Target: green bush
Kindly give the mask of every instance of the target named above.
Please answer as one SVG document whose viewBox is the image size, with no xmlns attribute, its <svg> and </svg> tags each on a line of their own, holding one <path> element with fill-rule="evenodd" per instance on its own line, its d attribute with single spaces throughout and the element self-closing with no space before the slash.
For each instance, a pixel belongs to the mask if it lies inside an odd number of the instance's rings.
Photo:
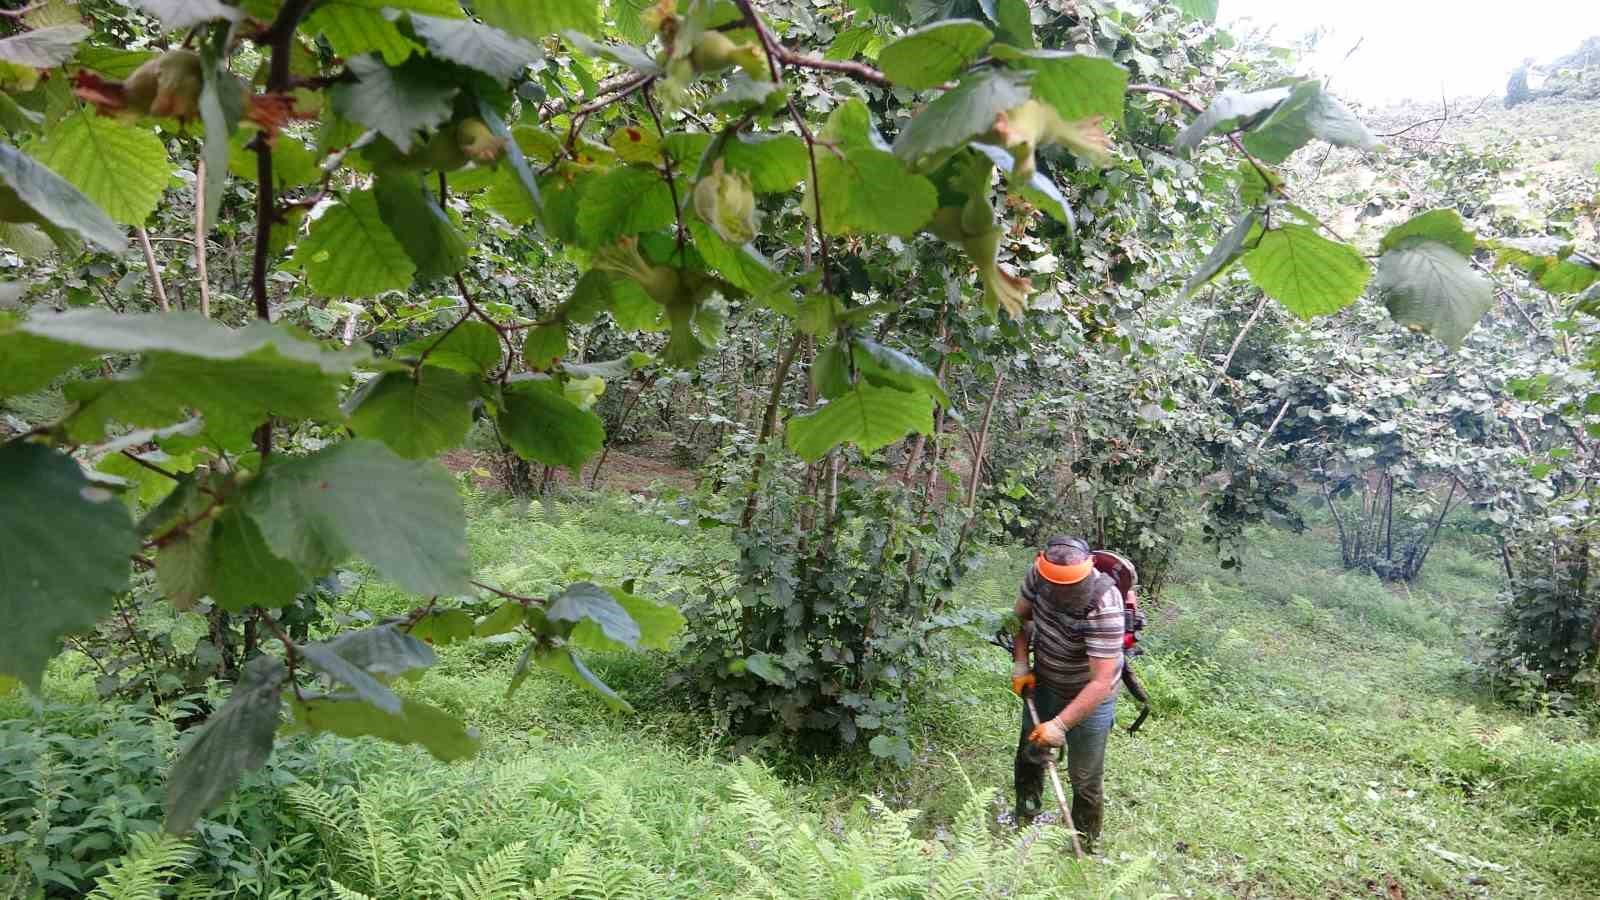
<svg viewBox="0 0 1600 900">
<path fill-rule="evenodd" d="M 1566 830 L 1600 829 L 1600 748 L 1591 743 L 1561 743 L 1527 732 L 1521 725 L 1492 726 L 1470 711 L 1458 717 L 1447 729 L 1432 731 L 1406 751 L 1406 760 L 1441 782 L 1494 805 L 1516 816 Z"/>
</svg>

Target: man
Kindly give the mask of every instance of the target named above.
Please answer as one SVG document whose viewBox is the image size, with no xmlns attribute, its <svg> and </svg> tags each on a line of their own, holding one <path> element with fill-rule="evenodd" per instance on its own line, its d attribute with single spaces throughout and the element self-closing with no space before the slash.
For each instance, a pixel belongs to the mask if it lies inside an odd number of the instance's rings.
<svg viewBox="0 0 1600 900">
<path fill-rule="evenodd" d="M 1123 662 L 1125 621 L 1123 597 L 1114 580 L 1097 570 L 1094 558 L 1085 540 L 1063 536 L 1050 538 L 1025 575 L 1015 610 L 1021 622 L 1014 646 L 1013 691 L 1020 695 L 1031 690 L 1041 721 L 1035 724 L 1025 706 L 1015 762 L 1018 822 L 1031 818 L 1040 811 L 1045 757 L 1065 745 L 1072 792 L 1072 813 L 1075 825 L 1090 846 L 1101 831 L 1103 812 L 1103 775 L 1106 740 L 1114 721 L 1116 691 Z"/>
</svg>

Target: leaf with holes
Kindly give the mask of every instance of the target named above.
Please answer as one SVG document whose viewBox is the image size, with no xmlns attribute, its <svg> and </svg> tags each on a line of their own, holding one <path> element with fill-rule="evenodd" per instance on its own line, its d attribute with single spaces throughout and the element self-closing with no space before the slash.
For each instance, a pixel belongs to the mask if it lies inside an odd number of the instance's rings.
<svg viewBox="0 0 1600 900">
<path fill-rule="evenodd" d="M 164 144 L 151 129 L 98 115 L 87 107 L 62 119 L 29 148 L 37 160 L 73 185 L 119 223 L 141 225 L 155 209 L 169 182 L 171 167 Z"/>
<path fill-rule="evenodd" d="M 368 736 L 399 744 L 419 744 L 438 760 L 448 762 L 469 757 L 477 752 L 480 742 L 476 729 L 468 729 L 457 719 L 438 709 L 409 698 L 402 699 L 400 713 L 391 714 L 355 696 L 331 695 L 290 700 L 290 708 L 296 722 L 307 730 L 330 733 L 348 738 Z"/>
<path fill-rule="evenodd" d="M 374 191 L 352 193 L 312 223 L 309 233 L 296 249 L 293 261 L 306 270 L 310 287 L 320 295 L 330 297 L 370 297 L 391 290 L 403 290 L 411 285 L 417 268 L 399 239 L 386 223 Z"/>
<path fill-rule="evenodd" d="M 813 412 L 789 419 L 787 441 L 789 448 L 809 462 L 818 461 L 837 445 L 853 442 L 865 453 L 870 453 L 913 433 L 928 434 L 932 429 L 932 397 L 925 392 L 909 392 L 866 384 L 857 384 L 854 389 Z"/>
<path fill-rule="evenodd" d="M 386 372 L 373 379 L 352 395 L 347 404 L 350 412 L 349 427 L 357 436 L 381 441 L 400 456 L 411 459 L 428 459 L 458 445 L 464 440 L 472 425 L 472 403 L 478 392 L 477 379 L 444 367 L 426 365 L 418 372 Z"/>
<path fill-rule="evenodd" d="M 270 756 L 281 713 L 281 693 L 290 676 L 284 664 L 275 657 L 261 655 L 247 663 L 227 702 L 206 722 L 173 765 L 168 777 L 165 830 L 178 835 L 186 834 L 206 811 L 229 794 L 244 774 L 262 766 Z"/>
<path fill-rule="evenodd" d="M 972 62 L 993 39 L 993 33 L 980 22 L 963 19 L 948 19 L 913 31 L 885 46 L 878 55 L 879 68 L 896 85 L 916 89 L 933 88 L 956 76 Z"/>
<path fill-rule="evenodd" d="M 15 676 L 37 692 L 46 663 L 58 652 L 62 636 L 89 630 L 111 610 L 113 596 L 128 589 L 129 558 L 139 546 L 128 509 L 109 492 L 91 485 L 74 459 L 40 445 L 14 442 L 0 447 L 0 540 L 0 570 L 6 574 L 0 589 L 0 615 L 8 625 L 0 634 L 0 673 Z"/>
<path fill-rule="evenodd" d="M 563 396 L 557 383 L 550 379 L 531 379 L 510 385 L 505 391 L 504 403 L 497 420 L 502 435 L 515 452 L 525 459 L 547 465 L 576 469 L 601 449 L 605 439 L 604 425 L 596 414 L 581 409 Z"/>
<path fill-rule="evenodd" d="M 269 466 L 247 490 L 244 505 L 273 552 L 309 574 L 325 573 L 353 553 L 365 559 L 383 577 L 405 589 L 425 596 L 466 594 L 470 591 L 464 511 L 452 477 L 435 462 L 405 460 L 375 441 L 358 439 L 330 446 L 310 455 Z"/>
<path fill-rule="evenodd" d="M 1001 115 L 1029 100 L 1028 89 L 1012 75 L 989 69 L 964 78 L 958 86 L 935 99 L 902 130 L 893 147 L 894 155 L 916 171 L 928 171 L 935 168 L 953 153 L 975 139 L 993 130 Z"/>
<path fill-rule="evenodd" d="M 1306 319 L 1338 311 L 1359 297 L 1371 276 L 1371 267 L 1354 247 L 1326 239 L 1307 226 L 1289 225 L 1264 233 L 1253 249 L 1243 255 L 1243 263 L 1255 284 L 1298 316 Z"/>
<path fill-rule="evenodd" d="M 1493 304 L 1493 288 L 1483 276 L 1472 269 L 1469 259 L 1448 245 L 1437 241 L 1411 239 L 1401 246 L 1388 251 L 1380 258 L 1375 285 L 1377 293 L 1396 322 L 1431 335 L 1452 349 L 1458 348 L 1467 335 Z"/>
</svg>

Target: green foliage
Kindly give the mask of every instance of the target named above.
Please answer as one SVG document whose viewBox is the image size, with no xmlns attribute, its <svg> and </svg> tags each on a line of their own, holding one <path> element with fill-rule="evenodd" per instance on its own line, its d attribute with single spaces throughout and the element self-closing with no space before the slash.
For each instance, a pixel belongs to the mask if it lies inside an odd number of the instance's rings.
<svg viewBox="0 0 1600 900">
<path fill-rule="evenodd" d="M 987 47 L 994 35 L 980 23 L 972 20 L 944 20 L 913 31 L 883 47 L 876 60 L 886 75 L 896 83 L 912 89 L 924 89 L 938 86 L 960 73 Z"/>
</svg>

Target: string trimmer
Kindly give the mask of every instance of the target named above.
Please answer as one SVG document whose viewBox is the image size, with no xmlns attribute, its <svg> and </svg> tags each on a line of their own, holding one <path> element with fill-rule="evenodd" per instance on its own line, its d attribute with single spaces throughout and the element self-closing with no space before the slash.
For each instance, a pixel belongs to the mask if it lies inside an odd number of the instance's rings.
<svg viewBox="0 0 1600 900">
<path fill-rule="evenodd" d="M 1047 749 L 1044 755 L 1044 762 L 1061 814 L 1061 821 L 1070 831 L 1072 845 L 1076 858 L 1082 859 L 1084 854 L 1059 775 L 1054 752 Z M 1023 695 L 1027 710 L 1035 726 L 1042 724 L 1031 691 Z"/>
</svg>

